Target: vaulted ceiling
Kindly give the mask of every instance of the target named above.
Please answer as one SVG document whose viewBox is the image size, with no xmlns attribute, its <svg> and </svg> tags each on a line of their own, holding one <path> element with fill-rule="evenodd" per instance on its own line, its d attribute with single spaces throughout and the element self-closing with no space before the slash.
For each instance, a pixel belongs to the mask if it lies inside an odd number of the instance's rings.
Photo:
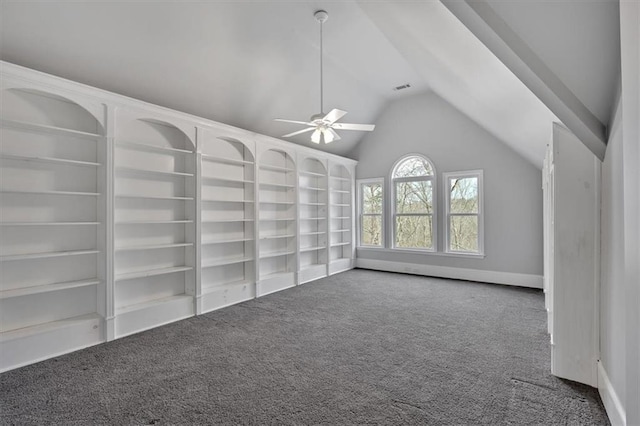
<svg viewBox="0 0 640 426">
<path fill-rule="evenodd" d="M 342 122 L 373 123 L 389 101 L 429 90 L 435 91 L 534 164 L 540 166 L 554 114 L 439 1 L 290 1 L 128 2 L 55 2 L 1 2 L 0 56 L 4 60 L 125 95 L 275 137 L 300 129 L 294 125 L 272 121 L 275 117 L 304 121 L 320 110 L 319 75 L 319 25 L 313 17 L 314 10 L 327 9 L 330 19 L 324 24 L 324 109 L 340 108 L 349 112 Z M 572 16 L 579 2 L 566 1 L 565 9 L 544 9 L 546 2 L 517 9 L 514 2 L 493 2 L 497 11 L 522 34 L 568 85 L 594 115 L 606 125 L 613 100 L 611 92 L 618 74 L 599 62 L 615 60 L 615 40 L 611 37 L 615 2 L 599 0 L 607 6 Z M 363 139 L 364 133 L 341 131 L 342 140 L 318 148 L 345 156 Z M 575 31 L 588 33 L 591 45 L 581 46 Z M 293 142 L 314 147 L 307 134 L 292 138 Z M 556 27 L 553 41 L 546 35 L 543 23 Z M 573 19 L 590 19 L 576 30 Z M 410 82 L 411 88 L 397 92 L 391 89 Z M 572 78 L 576 70 L 584 69 L 583 79 Z M 562 49 L 577 46 L 575 55 Z M 527 17 L 541 20 L 538 26 L 528 21 Z"/>
</svg>

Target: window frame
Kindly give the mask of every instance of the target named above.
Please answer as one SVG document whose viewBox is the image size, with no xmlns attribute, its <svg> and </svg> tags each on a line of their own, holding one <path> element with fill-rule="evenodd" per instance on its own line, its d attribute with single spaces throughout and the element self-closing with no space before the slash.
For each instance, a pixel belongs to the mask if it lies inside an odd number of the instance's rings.
<svg viewBox="0 0 640 426">
<path fill-rule="evenodd" d="M 434 253 L 438 251 L 438 243 L 437 188 L 437 172 L 433 163 L 429 158 L 422 154 L 416 153 L 405 154 L 395 162 L 391 170 L 390 176 L 391 212 L 391 219 L 392 223 L 390 232 L 391 240 L 391 249 L 395 251 L 403 251 L 425 253 Z M 396 247 L 396 229 L 397 217 L 396 206 L 397 202 L 396 197 L 396 182 L 418 182 L 421 181 L 431 181 L 432 197 L 432 211 L 431 215 L 432 221 L 432 248 L 426 248 Z M 404 177 L 395 178 L 394 176 L 399 165 L 412 157 L 418 157 L 429 164 L 433 173 L 426 176 Z M 430 216 L 425 213 L 413 214 L 408 214 L 402 213 L 401 216 Z"/>
<path fill-rule="evenodd" d="M 384 249 L 386 240 L 385 236 L 386 232 L 385 204 L 386 194 L 385 181 L 384 177 L 374 178 L 360 179 L 356 180 L 357 192 L 357 247 L 369 249 Z M 363 222 L 362 218 L 365 216 L 381 216 L 381 241 L 380 245 L 368 245 L 362 243 L 362 226 Z M 381 211 L 379 214 L 373 213 L 363 213 L 363 198 L 364 192 L 362 189 L 363 185 L 370 185 L 373 184 L 379 184 L 382 190 L 382 202 Z"/>
<path fill-rule="evenodd" d="M 484 257 L 485 253 L 484 234 L 484 183 L 483 170 L 476 170 L 449 172 L 443 173 L 443 182 L 445 205 L 445 220 L 444 243 L 444 252 L 448 254 L 480 257 Z M 451 179 L 467 178 L 472 177 L 477 178 L 478 184 L 478 213 L 451 213 L 450 208 L 451 195 L 450 184 Z M 478 220 L 478 251 L 467 251 L 451 250 L 450 245 L 450 229 L 452 216 L 477 216 Z"/>
</svg>

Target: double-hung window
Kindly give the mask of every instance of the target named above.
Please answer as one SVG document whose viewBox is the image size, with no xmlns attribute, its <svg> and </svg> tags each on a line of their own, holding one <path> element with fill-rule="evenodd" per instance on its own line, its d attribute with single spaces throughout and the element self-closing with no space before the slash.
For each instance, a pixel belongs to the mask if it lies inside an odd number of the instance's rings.
<svg viewBox="0 0 640 426">
<path fill-rule="evenodd" d="M 413 154 L 402 158 L 395 166 L 392 172 L 393 202 L 393 248 L 399 248 L 435 251 L 434 206 L 434 184 L 435 176 L 433 164 L 425 157 Z"/>
<path fill-rule="evenodd" d="M 481 170 L 444 174 L 446 203 L 446 229 L 445 245 L 446 251 L 451 253 L 484 254 L 483 234 L 483 173 Z"/>
<path fill-rule="evenodd" d="M 358 181 L 359 220 L 359 245 L 365 247 L 384 247 L 384 218 L 383 214 L 384 204 L 384 181 L 381 177 L 374 179 L 366 179 Z"/>
</svg>

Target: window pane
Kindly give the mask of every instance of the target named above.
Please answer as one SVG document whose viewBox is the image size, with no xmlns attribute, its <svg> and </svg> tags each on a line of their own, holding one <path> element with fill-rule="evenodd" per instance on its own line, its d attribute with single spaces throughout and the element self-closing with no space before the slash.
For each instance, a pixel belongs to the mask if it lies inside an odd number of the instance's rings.
<svg viewBox="0 0 640 426">
<path fill-rule="evenodd" d="M 397 216 L 396 219 L 395 247 L 400 248 L 416 248 L 431 249 L 433 246 L 432 233 L 433 227 L 431 215 L 426 216 Z"/>
<path fill-rule="evenodd" d="M 450 239 L 449 243 L 451 251 L 478 252 L 478 216 L 450 216 Z"/>
<path fill-rule="evenodd" d="M 361 242 L 363 245 L 374 246 L 381 246 L 382 240 L 381 238 L 382 234 L 382 217 L 377 215 L 375 216 L 362 216 Z"/>
<path fill-rule="evenodd" d="M 382 213 L 383 197 L 382 184 L 362 184 L 363 204 L 363 209 L 362 213 L 368 214 L 369 213 Z"/>
<path fill-rule="evenodd" d="M 433 196 L 432 181 L 412 181 L 408 182 L 395 182 L 396 213 L 424 213 L 431 214 L 433 206 L 432 199 Z"/>
<path fill-rule="evenodd" d="M 433 171 L 431 165 L 424 159 L 420 157 L 409 157 L 397 166 L 393 177 L 407 177 L 428 176 L 433 175 Z"/>
<path fill-rule="evenodd" d="M 453 178 L 449 180 L 450 188 L 450 213 L 478 213 L 478 177 L 466 177 L 464 178 Z"/>
</svg>

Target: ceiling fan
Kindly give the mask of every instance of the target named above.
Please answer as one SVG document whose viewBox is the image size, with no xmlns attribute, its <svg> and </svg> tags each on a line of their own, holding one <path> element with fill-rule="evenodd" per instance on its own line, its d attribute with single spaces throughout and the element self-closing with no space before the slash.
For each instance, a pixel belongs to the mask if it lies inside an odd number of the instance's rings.
<svg viewBox="0 0 640 426">
<path fill-rule="evenodd" d="M 323 139 L 325 144 L 341 139 L 335 129 L 340 130 L 373 131 L 376 125 L 364 124 L 342 123 L 337 123 L 338 120 L 348 113 L 339 109 L 332 109 L 327 115 L 323 112 L 323 50 L 322 25 L 328 18 L 328 13 L 323 10 L 319 10 L 314 13 L 315 18 L 320 24 L 320 113 L 312 115 L 308 122 L 282 119 L 275 119 L 275 121 L 306 125 L 310 127 L 305 129 L 284 135 L 281 137 L 290 137 L 309 132 L 313 132 L 310 140 L 318 145 Z"/>
</svg>

